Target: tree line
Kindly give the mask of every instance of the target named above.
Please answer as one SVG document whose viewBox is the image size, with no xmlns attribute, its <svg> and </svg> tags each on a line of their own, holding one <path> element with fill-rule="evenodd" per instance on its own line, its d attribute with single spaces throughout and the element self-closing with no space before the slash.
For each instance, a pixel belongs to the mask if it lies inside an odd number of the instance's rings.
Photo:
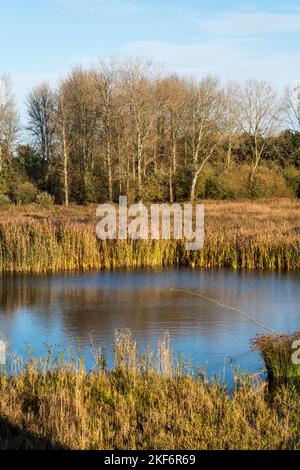
<svg viewBox="0 0 300 470">
<path fill-rule="evenodd" d="M 130 200 L 173 201 L 193 200 L 200 198 L 222 198 L 285 196 L 300 196 L 300 89 L 290 88 L 281 97 L 270 83 L 251 79 L 243 83 L 231 82 L 223 85 L 217 77 L 207 75 L 201 80 L 183 78 L 175 74 L 159 74 L 151 64 L 143 60 L 119 61 L 101 61 L 91 68 L 75 67 L 54 89 L 47 83 L 42 83 L 31 91 L 27 99 L 27 119 L 26 130 L 27 142 L 20 144 L 18 118 L 10 82 L 7 77 L 2 77 L 0 89 L 0 195 L 15 200 L 27 200 L 36 192 L 46 192 L 59 204 L 117 201 L 119 195 L 127 195 Z"/>
</svg>

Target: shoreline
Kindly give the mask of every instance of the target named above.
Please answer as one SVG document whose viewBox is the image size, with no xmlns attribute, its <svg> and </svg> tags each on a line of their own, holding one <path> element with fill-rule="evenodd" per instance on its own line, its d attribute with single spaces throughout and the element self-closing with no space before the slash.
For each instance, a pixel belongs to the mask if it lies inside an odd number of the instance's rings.
<svg viewBox="0 0 300 470">
<path fill-rule="evenodd" d="M 0 449 L 21 450 L 36 449 L 105 450 L 148 450 L 152 449 L 187 450 L 229 450 L 300 449 L 300 435 L 294 430 L 299 429 L 300 405 L 299 395 L 295 394 L 295 388 L 300 386 L 299 382 L 276 383 L 270 390 L 265 382 L 254 376 L 236 375 L 235 385 L 230 394 L 224 384 L 208 380 L 204 374 L 191 372 L 187 364 L 175 362 L 167 340 L 162 342 L 156 356 L 150 351 L 145 355 L 140 355 L 129 331 L 123 331 L 116 335 L 114 365 L 112 369 L 107 368 L 105 358 L 100 351 L 95 351 L 95 369 L 91 372 L 86 372 L 82 363 L 74 358 L 66 362 L 61 358 L 47 357 L 43 359 L 32 359 L 15 367 L 20 367 L 16 376 L 0 374 L 0 424 L 1 432 Z"/>
<path fill-rule="evenodd" d="M 56 206 L 44 210 L 35 206 L 11 207 L 6 211 L 2 208 L 0 212 L 0 272 L 31 273 L 49 273 L 85 271 L 122 268 L 146 268 L 187 266 L 194 268 L 227 268 L 238 270 L 298 271 L 300 267 L 300 200 L 274 200 L 250 202 L 205 202 L 205 237 L 204 248 L 196 252 L 187 251 L 184 241 L 111 241 L 103 242 L 97 239 L 96 234 L 97 219 L 95 206 L 65 208 Z"/>
</svg>

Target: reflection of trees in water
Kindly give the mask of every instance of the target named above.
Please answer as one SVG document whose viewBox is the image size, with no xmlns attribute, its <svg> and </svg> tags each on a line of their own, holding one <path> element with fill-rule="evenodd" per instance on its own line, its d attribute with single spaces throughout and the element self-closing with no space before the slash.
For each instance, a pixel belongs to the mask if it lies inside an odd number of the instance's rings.
<svg viewBox="0 0 300 470">
<path fill-rule="evenodd" d="M 145 340 L 152 340 L 153 332 L 160 329 L 162 334 L 167 330 L 175 334 L 187 332 L 190 337 L 203 337 L 208 341 L 213 340 L 226 329 L 226 322 L 236 333 L 245 327 L 244 320 L 212 304 L 178 292 L 170 292 L 167 283 L 155 282 L 154 286 L 145 283 L 143 288 L 136 278 L 124 280 L 122 276 L 112 279 L 104 274 L 96 280 L 91 275 L 91 283 L 88 276 L 77 275 L 23 276 L 2 276 L 0 280 L 0 305 L 2 317 L 7 318 L 15 315 L 21 308 L 28 309 L 42 321 L 53 316 L 58 318 L 66 336 L 88 343 L 91 333 L 96 340 L 104 340 L 112 336 L 114 329 L 126 327 L 142 333 Z M 255 286 L 252 276 L 232 275 L 230 281 L 220 273 L 206 273 L 201 283 L 199 276 L 195 280 L 195 273 L 186 273 L 185 282 L 190 280 L 191 289 L 198 289 L 207 295 L 234 305 L 251 304 L 252 290 L 243 292 L 240 286 L 248 280 Z M 255 302 L 260 301 L 255 297 Z"/>
<path fill-rule="evenodd" d="M 63 316 L 62 320 L 64 327 L 78 332 L 79 338 L 87 338 L 92 333 L 97 338 L 107 335 L 107 333 L 112 333 L 115 329 L 124 327 L 132 329 L 134 331 L 142 331 L 146 332 L 162 321 L 167 324 L 177 316 L 180 318 L 176 309 L 176 299 L 168 293 L 165 295 L 160 289 L 130 290 L 93 288 L 84 289 L 66 288 L 61 294 L 61 300 L 63 304 Z M 184 323 L 184 317 L 180 320 Z"/>
<path fill-rule="evenodd" d="M 187 299 L 180 295 L 169 292 L 168 288 L 162 288 L 155 286 L 142 289 L 115 288 L 115 284 L 107 288 L 87 284 L 83 287 L 72 282 L 73 279 L 62 276 L 3 276 L 0 281 L 0 302 L 2 315 L 6 317 L 14 316 L 21 308 L 30 309 L 31 313 L 43 320 L 52 316 L 58 316 L 66 334 L 87 341 L 92 333 L 96 339 L 112 334 L 115 329 L 125 327 L 130 328 L 135 331 L 140 331 L 151 340 L 151 330 L 161 327 L 162 335 L 166 329 L 185 328 L 188 322 L 195 320 L 193 313 L 187 320 L 188 309 L 187 304 Z"/>
<path fill-rule="evenodd" d="M 120 328 L 129 328 L 135 333 L 140 332 L 144 341 L 150 344 L 153 340 L 153 331 L 155 337 L 169 331 L 171 338 L 186 333 L 190 340 L 200 340 L 204 338 L 209 342 L 218 342 L 218 335 L 222 336 L 226 330 L 226 320 L 233 331 L 244 330 L 245 324 L 241 318 L 232 314 L 224 311 L 215 305 L 208 302 L 202 302 L 194 298 L 190 298 L 183 294 L 170 291 L 168 287 L 162 288 L 126 289 L 103 289 L 91 287 L 84 289 L 66 288 L 61 294 L 61 300 L 63 304 L 63 310 L 62 322 L 65 329 L 69 331 L 83 342 L 88 342 L 92 333 L 94 340 L 106 342 L 112 338 L 114 330 Z"/>
<path fill-rule="evenodd" d="M 52 308 L 55 304 L 57 300 L 57 294 L 56 289 L 51 288 L 51 280 L 46 277 L 40 278 L 33 276 L 4 275 L 0 277 L 0 300 L 1 314 L 5 316 L 13 316 L 17 311 L 21 307 L 33 310 L 42 311 L 45 316 L 50 316 L 52 312 Z"/>
</svg>

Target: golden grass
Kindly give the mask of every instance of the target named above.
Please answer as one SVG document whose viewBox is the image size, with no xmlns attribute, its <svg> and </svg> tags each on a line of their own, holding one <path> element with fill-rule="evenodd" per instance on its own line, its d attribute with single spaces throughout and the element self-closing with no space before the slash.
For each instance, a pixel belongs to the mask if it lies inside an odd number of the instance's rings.
<svg viewBox="0 0 300 470">
<path fill-rule="evenodd" d="M 261 383 L 255 384 L 249 379 L 238 382 L 231 396 L 222 384 L 208 382 L 202 374 L 194 374 L 185 368 L 184 362 L 175 362 L 167 337 L 160 343 L 156 356 L 150 349 L 146 354 L 140 355 L 129 331 L 123 331 L 117 335 L 115 343 L 115 364 L 113 370 L 107 370 L 101 353 L 95 355 L 95 369 L 87 374 L 82 363 L 71 357 L 67 362 L 61 357 L 55 360 L 51 355 L 43 360 L 31 360 L 26 363 L 14 361 L 11 373 L 0 377 L 0 449 L 33 449 L 55 448 L 106 450 L 166 450 L 215 450 L 300 449 L 300 398 L 293 388 L 278 387 L 271 398 Z"/>
<path fill-rule="evenodd" d="M 300 200 L 268 200 L 258 202 L 245 201 L 241 202 L 218 202 L 206 201 L 206 236 L 204 248 L 197 252 L 187 252 L 184 243 L 172 241 L 157 242 L 132 241 L 120 242 L 100 242 L 95 235 L 97 220 L 95 216 L 96 206 L 79 207 L 74 205 L 67 209 L 55 206 L 45 210 L 34 206 L 24 207 L 11 207 L 0 210 L 0 272 L 37 272 L 79 270 L 128 267 L 127 268 L 173 266 L 186 265 L 190 267 L 247 269 L 296 270 L 300 268 Z"/>
<path fill-rule="evenodd" d="M 296 332 L 292 334 L 272 335 L 258 335 L 253 342 L 254 349 L 258 351 L 262 356 L 264 360 L 268 374 L 270 379 L 280 379 L 284 380 L 294 378 L 300 378 L 300 365 L 294 364 L 292 359 L 293 353 L 297 352 L 293 348 L 294 343 L 300 340 L 300 332 Z"/>
</svg>

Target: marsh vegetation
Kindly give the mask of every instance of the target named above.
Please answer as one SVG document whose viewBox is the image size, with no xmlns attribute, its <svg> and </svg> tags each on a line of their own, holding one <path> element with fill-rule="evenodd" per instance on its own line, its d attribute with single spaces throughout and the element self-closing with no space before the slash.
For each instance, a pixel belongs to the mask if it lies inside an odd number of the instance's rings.
<svg viewBox="0 0 300 470">
<path fill-rule="evenodd" d="M 87 372 L 82 361 L 75 356 L 54 358 L 50 352 L 44 359 L 32 359 L 27 362 L 15 358 L 10 367 L 11 372 L 0 376 L 1 449 L 49 448 L 134 450 L 139 449 L 254 449 L 300 449 L 300 401 L 294 387 L 286 385 L 279 387 L 270 395 L 264 384 L 251 377 L 235 376 L 235 388 L 230 394 L 222 382 L 208 382 L 203 371 L 193 372 L 190 367 L 183 359 L 174 357 L 167 336 L 162 339 L 155 354 L 150 348 L 143 354 L 139 354 L 130 332 L 125 330 L 117 332 L 114 347 L 114 367 L 108 371 L 102 351 L 94 351 L 95 362 L 93 371 Z"/>
<path fill-rule="evenodd" d="M 197 252 L 186 251 L 185 243 L 176 241 L 99 241 L 96 236 L 96 206 L 79 207 L 73 206 L 66 209 L 62 207 L 42 208 L 35 206 L 12 207 L 0 210 L 0 271 L 5 272 L 50 272 L 112 268 L 131 268 L 177 266 L 185 265 L 190 267 L 247 269 L 298 270 L 300 266 L 300 239 L 299 235 L 300 219 L 300 203 L 295 200 L 269 200 L 258 202 L 205 202 L 206 229 L 204 249 Z"/>
</svg>

